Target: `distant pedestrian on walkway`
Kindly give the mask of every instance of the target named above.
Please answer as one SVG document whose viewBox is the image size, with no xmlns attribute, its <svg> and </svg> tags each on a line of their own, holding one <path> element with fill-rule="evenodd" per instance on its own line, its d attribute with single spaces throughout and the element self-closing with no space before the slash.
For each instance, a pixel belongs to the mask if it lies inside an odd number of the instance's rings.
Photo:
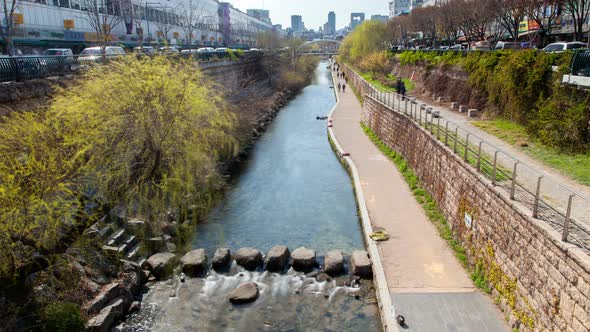
<svg viewBox="0 0 590 332">
<path fill-rule="evenodd" d="M 406 88 L 404 82 L 400 79 L 402 78 L 398 78 L 397 82 L 396 89 L 398 93 L 398 94 L 402 95 L 402 100 L 405 100 Z"/>
<path fill-rule="evenodd" d="M 338 83 L 338 90 L 340 93 L 341 89 L 341 85 L 342 84 Z"/>
<path fill-rule="evenodd" d="M 346 86 L 344 83 L 342 86 L 342 92 L 345 93 Z"/>
</svg>

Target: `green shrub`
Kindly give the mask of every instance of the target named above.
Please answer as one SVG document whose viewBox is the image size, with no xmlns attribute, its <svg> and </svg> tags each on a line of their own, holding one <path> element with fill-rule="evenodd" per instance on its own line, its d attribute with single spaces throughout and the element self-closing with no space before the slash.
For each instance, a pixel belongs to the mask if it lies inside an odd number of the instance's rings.
<svg viewBox="0 0 590 332">
<path fill-rule="evenodd" d="M 83 331 L 85 327 L 85 320 L 81 313 L 80 308 L 77 304 L 62 302 L 54 302 L 47 306 L 44 311 L 44 327 L 45 331 L 56 332 L 68 332 Z"/>
</svg>

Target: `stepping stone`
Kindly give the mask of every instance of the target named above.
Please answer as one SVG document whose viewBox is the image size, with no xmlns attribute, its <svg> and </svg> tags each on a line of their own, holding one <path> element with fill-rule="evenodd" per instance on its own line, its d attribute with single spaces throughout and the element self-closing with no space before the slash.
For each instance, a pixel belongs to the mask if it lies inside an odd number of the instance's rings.
<svg viewBox="0 0 590 332">
<path fill-rule="evenodd" d="M 213 269 L 217 270 L 221 270 L 225 268 L 230 264 L 231 260 L 231 253 L 229 248 L 218 248 L 215 252 L 212 261 L 212 265 Z"/>
<path fill-rule="evenodd" d="M 325 273 L 331 276 L 336 276 L 341 274 L 344 270 L 344 256 L 340 250 L 333 250 L 326 253 L 325 258 L 325 268 L 324 266 Z"/>
<path fill-rule="evenodd" d="M 265 262 L 265 269 L 272 272 L 279 272 L 283 271 L 288 264 L 290 253 L 288 247 L 282 245 L 278 245 L 270 249 L 267 255 Z"/>
<path fill-rule="evenodd" d="M 151 272 L 157 279 L 161 279 L 166 277 L 170 275 L 173 271 L 176 263 L 176 256 L 171 253 L 160 253 L 153 255 L 148 259 L 146 263 L 148 267 Z"/>
<path fill-rule="evenodd" d="M 354 251 L 350 258 L 350 262 L 353 275 L 358 276 L 364 278 L 372 278 L 372 264 L 368 254 L 366 251 Z"/>
<path fill-rule="evenodd" d="M 237 264 L 243 267 L 248 270 L 252 271 L 257 269 L 262 263 L 262 255 L 257 249 L 251 248 L 241 248 L 236 252 L 234 256 Z"/>
<path fill-rule="evenodd" d="M 207 258 L 205 249 L 196 249 L 191 251 L 184 255 L 181 259 L 182 271 L 189 276 L 193 277 L 203 275 L 207 270 Z"/>
<path fill-rule="evenodd" d="M 296 271 L 307 272 L 311 271 L 317 264 L 315 251 L 304 247 L 300 247 L 293 251 L 291 255 L 292 261 L 292 266 Z"/>
</svg>

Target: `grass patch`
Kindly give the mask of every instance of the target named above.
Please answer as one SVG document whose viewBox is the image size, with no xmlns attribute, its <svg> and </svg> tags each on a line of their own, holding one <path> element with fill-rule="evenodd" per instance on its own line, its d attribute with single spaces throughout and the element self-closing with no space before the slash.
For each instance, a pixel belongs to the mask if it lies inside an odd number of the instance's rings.
<svg viewBox="0 0 590 332">
<path fill-rule="evenodd" d="M 554 168 L 584 185 L 590 185 L 590 152 L 570 154 L 560 152 L 553 148 L 544 145 L 536 141 L 529 135 L 524 127 L 511 121 L 502 119 L 494 119 L 494 120 L 471 122 L 477 127 L 487 132 L 516 147 L 518 150 L 547 165 Z M 527 146 L 522 146 L 525 142 Z"/>
<path fill-rule="evenodd" d="M 373 73 L 369 72 L 366 72 L 359 75 L 368 82 L 382 90 L 390 92 L 396 92 L 395 86 L 397 81 L 397 77 L 391 74 L 388 75 L 380 79 Z M 410 92 L 415 88 L 415 84 L 410 80 L 406 78 L 402 78 L 406 88 L 406 91 Z"/>
<path fill-rule="evenodd" d="M 428 217 L 437 229 L 440 235 L 450 246 L 459 262 L 467 269 L 470 269 L 467 258 L 467 254 L 465 249 L 460 242 L 453 238 L 452 232 L 446 219 L 440 210 L 432 197 L 421 185 L 419 179 L 402 156 L 389 147 L 367 126 L 363 123 L 360 124 L 365 133 L 384 155 L 390 159 L 401 173 L 417 201 L 423 208 Z"/>
</svg>

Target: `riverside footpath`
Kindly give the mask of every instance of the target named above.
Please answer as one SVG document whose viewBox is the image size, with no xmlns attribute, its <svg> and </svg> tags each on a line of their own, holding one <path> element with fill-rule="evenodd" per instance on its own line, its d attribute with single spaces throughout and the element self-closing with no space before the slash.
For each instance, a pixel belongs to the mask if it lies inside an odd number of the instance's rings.
<svg viewBox="0 0 590 332">
<path fill-rule="evenodd" d="M 392 162 L 382 154 L 366 135 L 360 125 L 362 107 L 350 88 L 344 93 L 337 91 L 338 102 L 331 116 L 334 135 L 340 148 L 347 153 L 354 164 L 358 173 L 358 178 L 363 196 L 358 198 L 365 200 L 358 205 L 366 205 L 372 229 L 384 229 L 390 236 L 389 240 L 376 243 L 395 314 L 404 316 L 407 324 L 402 330 L 415 331 L 510 331 L 501 313 L 490 298 L 474 287 L 470 279 L 449 248 L 414 197 L 403 177 Z M 334 85 L 345 83 L 333 73 Z"/>
</svg>

